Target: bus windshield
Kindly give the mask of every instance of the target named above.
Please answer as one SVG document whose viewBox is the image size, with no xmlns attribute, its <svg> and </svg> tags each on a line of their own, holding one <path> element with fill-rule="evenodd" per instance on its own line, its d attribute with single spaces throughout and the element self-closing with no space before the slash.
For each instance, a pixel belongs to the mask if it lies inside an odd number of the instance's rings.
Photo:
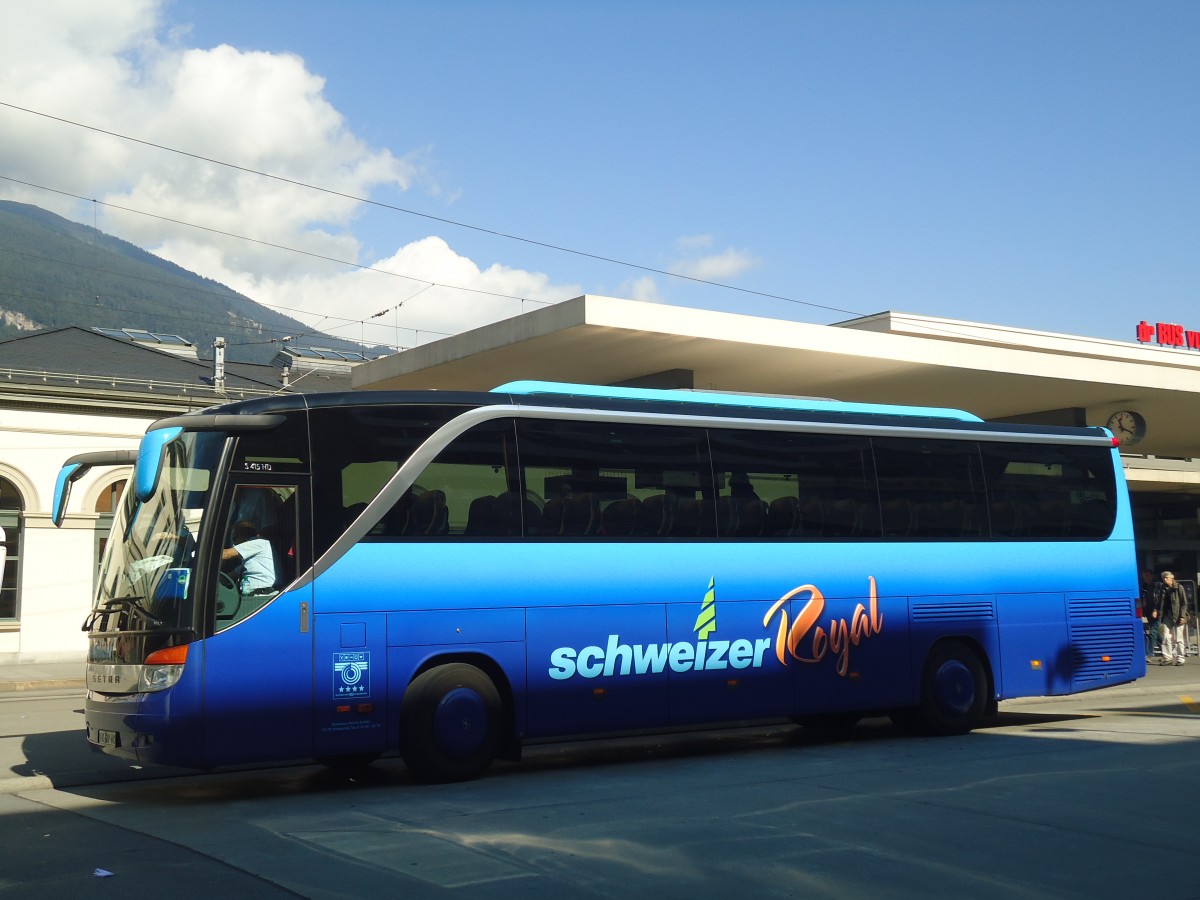
<svg viewBox="0 0 1200 900">
<path fill-rule="evenodd" d="M 143 501 L 131 484 L 125 493 L 104 552 L 92 611 L 83 628 L 91 634 L 89 662 L 137 665 L 149 652 L 194 638 L 194 566 L 196 543 L 208 507 L 224 435 L 210 432 L 184 432 L 163 446 L 160 472 L 150 496 Z"/>
</svg>

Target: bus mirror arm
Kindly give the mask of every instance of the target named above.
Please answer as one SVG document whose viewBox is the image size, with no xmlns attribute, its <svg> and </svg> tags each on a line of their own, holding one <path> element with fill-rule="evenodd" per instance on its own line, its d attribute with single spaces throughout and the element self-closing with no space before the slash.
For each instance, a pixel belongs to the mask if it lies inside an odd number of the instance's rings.
<svg viewBox="0 0 1200 900">
<path fill-rule="evenodd" d="M 136 450 L 124 450 L 102 451 L 79 454 L 68 459 L 60 470 L 55 487 L 52 510 L 52 523 L 60 528 L 65 518 L 66 508 L 72 485 L 95 467 L 126 465 L 133 463 L 137 456 Z"/>
</svg>

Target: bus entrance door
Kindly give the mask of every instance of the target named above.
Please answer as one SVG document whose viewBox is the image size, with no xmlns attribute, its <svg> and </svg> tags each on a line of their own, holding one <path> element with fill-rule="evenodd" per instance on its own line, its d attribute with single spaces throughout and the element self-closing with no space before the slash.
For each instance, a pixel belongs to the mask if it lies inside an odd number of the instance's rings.
<svg viewBox="0 0 1200 900">
<path fill-rule="evenodd" d="M 314 707 L 315 719 L 314 756 L 318 758 L 368 756 L 384 752 L 386 740 L 387 685 L 386 672 L 386 615 L 381 613 L 368 614 L 321 614 L 314 618 Z"/>
<path fill-rule="evenodd" d="M 293 584 L 295 574 L 309 565 L 306 479 L 287 476 L 247 474 L 232 478 L 230 494 L 218 519 L 222 526 L 222 539 L 216 542 L 207 604 L 215 633 L 205 641 L 204 671 L 206 764 L 213 765 L 308 756 L 311 738 L 312 635 L 307 623 L 312 604 L 312 584 Z M 252 536 L 241 534 L 248 526 Z"/>
</svg>

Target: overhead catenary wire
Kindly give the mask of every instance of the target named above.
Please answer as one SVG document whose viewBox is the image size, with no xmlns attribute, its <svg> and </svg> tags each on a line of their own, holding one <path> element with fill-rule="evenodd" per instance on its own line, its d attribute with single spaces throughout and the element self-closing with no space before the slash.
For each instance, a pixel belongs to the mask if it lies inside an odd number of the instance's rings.
<svg viewBox="0 0 1200 900">
<path fill-rule="evenodd" d="M 863 313 L 715 281 L 522 236 L 499 230 L 476 225 L 353 194 L 214 158 L 21 106 L 0 100 L 0 106 L 144 146 L 319 193 L 484 234 L 597 261 L 694 283 L 833 312 L 857 316 Z"/>
<path fill-rule="evenodd" d="M 256 300 L 234 293 L 210 290 L 180 281 L 164 281 L 112 270 L 97 266 L 90 266 L 4 247 L 0 247 L 0 252 L 22 256 L 86 271 L 91 271 L 137 282 L 171 288 L 178 291 L 208 295 L 215 298 L 256 304 L 274 310 L 310 316 L 322 315 L 320 321 L 335 320 L 344 323 L 332 327 L 341 328 L 358 324 L 362 319 L 327 314 L 318 314 L 311 311 Z M 226 323 L 226 319 L 197 317 L 189 312 L 184 318 L 199 324 L 219 325 Z M 62 290 L 93 295 L 91 288 L 64 287 Z M 82 306 L 95 306 L 95 302 L 59 300 L 64 303 Z M 32 299 L 46 299 L 0 291 L 0 295 Z M 18 276 L 8 275 L 10 281 L 36 282 Z M 263 325 L 264 330 L 273 331 L 281 335 L 287 333 L 283 329 L 273 328 Z M 104 309 L 128 312 L 133 311 L 109 305 Z M 438 334 L 449 334 L 428 329 L 420 330 Z"/>
<path fill-rule="evenodd" d="M 253 300 L 240 294 L 209 290 L 179 281 L 164 281 L 112 270 L 97 266 L 90 266 L 0 246 L 0 252 L 7 253 L 87 271 L 91 271 L 133 281 L 167 287 L 173 290 L 202 294 L 224 300 L 257 304 L 273 310 L 308 316 L 321 315 L 320 321 L 302 331 L 286 330 L 258 323 L 264 332 L 272 332 L 281 336 L 262 341 L 233 342 L 228 346 L 245 346 L 275 343 L 316 335 L 331 337 L 330 332 L 364 323 L 398 309 L 415 296 L 432 287 L 443 286 L 433 283 L 428 283 L 401 301 L 368 317 L 357 318 L 315 313 L 306 310 Z M 227 324 L 226 318 L 206 318 L 184 310 L 183 318 L 198 325 L 217 327 Z M 60 304 L 91 308 L 98 304 L 92 301 L 78 301 L 56 296 L 55 301 Z M 395 329 L 446 336 L 450 333 L 396 324 Z M 20 294 L 0 290 L 0 295 L 21 299 L 43 299 L 30 294 Z M 67 287 L 63 291 L 92 295 L 91 289 Z M 123 312 L 136 312 L 107 303 L 103 308 L 108 311 Z M 341 324 L 331 326 L 327 332 L 319 330 L 325 321 L 338 320 Z M 30 280 L 10 275 L 9 281 L 35 283 Z M 402 345 L 382 343 L 395 349 L 405 349 Z M 361 343 L 350 338 L 338 337 L 350 343 Z"/>
<path fill-rule="evenodd" d="M 542 248 L 703 285 L 855 317 L 867 316 L 865 312 L 828 305 L 697 277 L 526 237 L 359 196 L 173 147 L 0 100 L 2 107 L 133 143 L 274 181 L 375 207 Z M 963 332 L 954 322 L 925 325 L 925 332 L 953 337 L 962 336 Z M 133 212 L 250 241 L 254 239 L 228 233 L 135 210 L 126 210 Z M 345 261 L 332 261 L 419 281 L 425 280 Z M 263 241 L 256 242 L 314 256 L 320 255 Z M 450 285 L 435 285 L 456 290 L 492 293 Z M 349 324 L 361 324 L 381 314 L 376 314 Z M 494 295 L 535 302 L 549 302 L 496 294 Z M 1062 335 L 1064 339 L 1084 341 L 1084 337 Z M 441 333 L 406 326 L 406 330 Z"/>
<path fill-rule="evenodd" d="M 358 325 L 361 319 L 343 319 L 343 324 L 333 326 L 329 331 L 317 331 L 313 329 L 307 329 L 303 331 L 290 331 L 262 326 L 264 332 L 274 333 L 280 336 L 261 341 L 233 342 L 227 346 L 246 346 L 288 342 L 298 340 L 308 336 L 333 337 L 351 344 L 362 346 L 356 340 L 331 334 L 330 331 Z M 197 325 L 215 328 L 228 324 L 229 319 L 188 316 L 184 319 Z M 94 302 L 86 302 L 57 296 L 54 301 L 59 304 L 91 309 L 95 307 Z M 11 297 L 15 299 L 47 299 L 1 290 L 0 297 Z M 106 305 L 102 308 L 111 312 L 126 312 L 136 315 L 137 311 L 115 305 Z M 405 346 L 383 342 L 376 342 L 375 346 L 384 346 L 399 350 L 408 349 Z M 434 331 L 430 329 L 422 328 L 418 331 L 447 337 L 448 333 Z M 410 332 L 419 330 L 407 326 L 402 329 Z M 78 292 L 83 289 L 67 288 L 65 290 Z"/>
<path fill-rule="evenodd" d="M 243 241 L 315 258 L 349 267 L 417 282 L 428 288 L 435 287 L 499 298 L 550 305 L 552 301 L 544 301 L 526 297 L 432 281 L 414 276 L 300 249 L 148 212 L 103 201 L 0 174 L 0 179 L 18 184 L 134 214 Z M 310 311 L 257 301 L 250 301 L 269 308 L 310 316 L 317 315 Z M 393 310 L 389 307 L 380 312 L 363 318 L 325 317 L 343 319 L 347 326 L 361 324 Z M 219 292 L 205 292 L 198 288 L 187 287 L 186 289 L 199 291 L 227 299 L 246 300 L 250 298 Z M 121 277 L 136 277 L 97 268 L 93 270 Z M 59 260 L 49 260 L 84 269 L 92 268 Z M 404 328 L 408 330 L 424 331 L 437 334 L 447 334 L 429 329 Z M 165 285 L 169 282 L 153 282 Z"/>
</svg>

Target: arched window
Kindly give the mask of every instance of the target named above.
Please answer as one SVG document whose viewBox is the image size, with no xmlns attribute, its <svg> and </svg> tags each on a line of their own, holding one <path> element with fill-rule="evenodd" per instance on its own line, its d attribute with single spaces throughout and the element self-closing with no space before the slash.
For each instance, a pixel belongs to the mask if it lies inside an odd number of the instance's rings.
<svg viewBox="0 0 1200 900">
<path fill-rule="evenodd" d="M 19 601 L 21 542 L 23 527 L 23 516 L 24 502 L 20 493 L 12 482 L 0 476 L 0 526 L 4 529 L 5 537 L 4 544 L 7 559 L 0 585 L 0 623 L 18 619 L 20 606 Z"/>
<path fill-rule="evenodd" d="M 126 483 L 126 479 L 120 479 L 104 487 L 95 502 L 94 510 L 98 515 L 95 533 L 95 564 L 93 569 L 98 579 L 99 567 L 110 532 L 114 514 L 120 501 L 122 493 Z"/>
<path fill-rule="evenodd" d="M 97 499 L 94 511 L 101 514 L 111 514 L 115 511 L 126 483 L 126 479 L 121 479 L 105 487 Z"/>
</svg>

